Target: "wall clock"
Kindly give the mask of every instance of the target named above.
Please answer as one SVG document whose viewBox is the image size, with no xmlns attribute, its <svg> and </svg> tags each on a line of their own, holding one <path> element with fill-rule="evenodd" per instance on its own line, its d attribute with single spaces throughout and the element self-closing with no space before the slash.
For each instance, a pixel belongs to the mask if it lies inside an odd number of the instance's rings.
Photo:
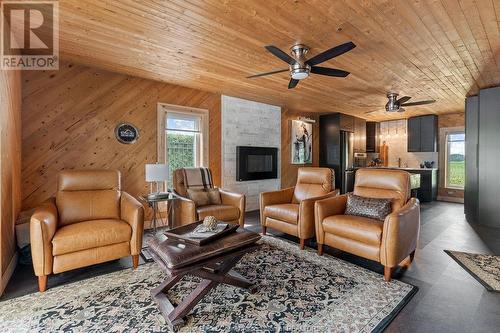
<svg viewBox="0 0 500 333">
<path fill-rule="evenodd" d="M 115 136 L 117 140 L 121 143 L 126 144 L 132 144 L 136 142 L 138 140 L 139 136 L 139 131 L 133 124 L 127 123 L 121 123 L 116 126 L 115 131 Z"/>
</svg>

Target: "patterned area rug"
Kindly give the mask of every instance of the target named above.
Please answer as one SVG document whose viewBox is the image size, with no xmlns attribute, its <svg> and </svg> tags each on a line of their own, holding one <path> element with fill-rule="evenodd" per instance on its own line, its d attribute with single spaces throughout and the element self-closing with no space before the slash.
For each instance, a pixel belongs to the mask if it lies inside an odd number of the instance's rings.
<svg viewBox="0 0 500 333">
<path fill-rule="evenodd" d="M 312 250 L 300 251 L 297 245 L 265 235 L 261 241 L 263 245 L 260 250 L 246 255 L 236 267 L 237 271 L 256 283 L 258 292 L 251 294 L 246 290 L 224 285 L 220 285 L 209 293 L 190 313 L 181 332 L 334 332 L 378 332 L 383 330 L 417 291 L 417 287 L 395 280 L 387 284 L 380 275 L 327 255 L 320 257 Z M 166 324 L 150 295 L 150 290 L 164 280 L 164 274 L 155 263 L 142 265 L 137 270 L 125 270 L 50 289 L 43 294 L 36 293 L 0 303 L 0 332 L 52 332 L 61 331 L 84 332 L 168 332 Z M 169 297 L 175 304 L 197 286 L 198 278 L 186 278 L 169 293 Z"/>
<path fill-rule="evenodd" d="M 463 268 L 484 286 L 487 290 L 500 292 L 500 256 L 481 254 L 476 254 L 456 251 L 444 250 L 449 255 Z"/>
</svg>

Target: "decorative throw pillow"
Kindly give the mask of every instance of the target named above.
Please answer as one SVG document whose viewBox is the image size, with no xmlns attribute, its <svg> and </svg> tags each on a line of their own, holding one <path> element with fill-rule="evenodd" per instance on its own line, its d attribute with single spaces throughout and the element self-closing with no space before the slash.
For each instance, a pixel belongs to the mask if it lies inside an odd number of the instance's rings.
<svg viewBox="0 0 500 333">
<path fill-rule="evenodd" d="M 221 205 L 222 201 L 221 200 L 221 196 L 218 188 L 209 188 L 211 189 L 207 189 L 207 191 L 209 199 L 209 203 L 212 205 Z"/>
<path fill-rule="evenodd" d="M 187 189 L 187 192 L 190 199 L 194 202 L 197 207 L 208 205 L 210 204 L 210 200 L 209 197 L 208 192 L 202 189 Z"/>
<path fill-rule="evenodd" d="M 346 206 L 345 215 L 351 215 L 365 217 L 380 220 L 385 220 L 386 216 L 390 214 L 392 210 L 392 204 L 390 199 L 369 198 L 355 195 L 351 193 L 348 194 Z"/>
</svg>

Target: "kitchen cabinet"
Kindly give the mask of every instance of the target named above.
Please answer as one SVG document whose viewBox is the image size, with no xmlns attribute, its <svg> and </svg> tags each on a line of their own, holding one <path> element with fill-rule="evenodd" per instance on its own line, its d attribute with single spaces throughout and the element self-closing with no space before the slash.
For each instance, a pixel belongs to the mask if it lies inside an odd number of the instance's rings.
<svg viewBox="0 0 500 333">
<path fill-rule="evenodd" d="M 350 115 L 342 114 L 340 112 L 339 118 L 340 130 L 351 132 L 354 132 L 354 123 L 355 117 Z"/>
<path fill-rule="evenodd" d="M 500 119 L 500 86 L 495 88 L 481 89 L 478 97 L 467 97 L 466 102 L 466 132 L 465 155 L 466 178 L 465 187 L 465 210 L 467 222 L 474 223 L 500 228 L 500 206 L 499 202 L 500 194 L 500 178 L 498 169 L 500 164 L 500 133 L 499 129 Z"/>
<path fill-rule="evenodd" d="M 354 134 L 353 151 L 356 153 L 362 153 L 366 152 L 366 120 L 359 118 L 355 117 L 354 120 Z"/>
<path fill-rule="evenodd" d="M 437 116 L 433 115 L 426 115 L 424 116 L 412 117 L 408 119 L 407 148 L 407 152 L 437 152 L 437 143 L 438 129 Z"/>
<path fill-rule="evenodd" d="M 438 187 L 438 169 L 414 169 L 412 170 L 406 170 L 409 172 L 415 174 L 420 174 L 420 187 L 417 191 L 417 198 L 422 202 L 429 202 L 433 201 L 437 199 Z"/>
<path fill-rule="evenodd" d="M 378 153 L 380 144 L 379 140 L 380 130 L 380 123 L 376 122 L 366 122 L 366 141 L 365 148 L 367 153 Z"/>
<path fill-rule="evenodd" d="M 341 183 L 340 170 L 341 159 L 340 140 L 340 114 L 338 113 L 333 114 L 321 115 L 319 119 L 319 165 L 322 167 L 327 167 L 333 169 L 335 173 L 335 188 L 340 188 Z"/>
<path fill-rule="evenodd" d="M 464 202 L 464 206 L 466 218 L 469 222 L 477 222 L 479 213 L 478 210 L 478 197 L 479 193 L 478 179 L 479 175 L 478 170 L 478 160 L 479 154 L 478 150 L 479 136 L 479 96 L 471 96 L 466 99 L 465 106 L 465 132 L 466 136 L 465 145 L 465 181 Z"/>
</svg>

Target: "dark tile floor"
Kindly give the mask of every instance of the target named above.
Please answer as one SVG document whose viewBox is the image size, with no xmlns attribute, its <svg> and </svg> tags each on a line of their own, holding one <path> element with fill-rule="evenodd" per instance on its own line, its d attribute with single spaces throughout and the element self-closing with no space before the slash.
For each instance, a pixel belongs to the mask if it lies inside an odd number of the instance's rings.
<svg viewBox="0 0 500 333">
<path fill-rule="evenodd" d="M 444 249 L 496 254 L 500 254 L 500 229 L 481 227 L 471 227 L 465 220 L 463 213 L 463 205 L 443 202 L 435 202 L 422 205 L 421 229 L 419 247 L 413 265 L 407 270 L 396 271 L 395 278 L 419 287 L 419 291 L 389 326 L 385 332 L 498 332 L 500 327 L 500 293 L 487 292 L 480 284 L 443 252 Z M 49 288 L 55 286 L 122 269 L 131 266 L 130 257 L 119 260 L 59 274 L 49 278 Z M 18 266 L 0 301 L 37 291 L 37 285 L 31 266 Z M 382 274 L 383 268 L 378 264 L 328 247 L 325 252 Z M 246 221 L 247 227 L 255 231 L 260 231 L 259 217 L 258 212 L 249 212 Z M 270 230 L 270 233 L 296 241 L 293 237 L 289 237 Z M 316 246 L 312 241 L 309 246 Z"/>
</svg>

